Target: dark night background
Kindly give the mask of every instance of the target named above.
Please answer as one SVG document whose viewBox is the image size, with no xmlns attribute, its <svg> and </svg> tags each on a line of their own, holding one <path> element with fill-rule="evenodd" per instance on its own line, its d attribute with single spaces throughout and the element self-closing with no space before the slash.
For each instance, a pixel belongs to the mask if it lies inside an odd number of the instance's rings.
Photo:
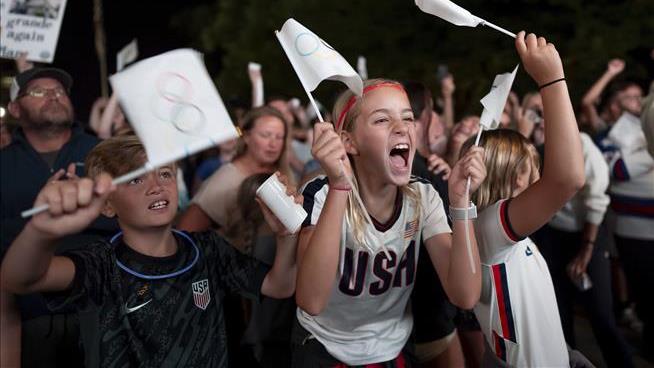
<svg viewBox="0 0 654 368">
<path fill-rule="evenodd" d="M 134 38 L 139 40 L 139 60 L 180 47 L 193 47 L 205 53 L 205 62 L 225 101 L 240 95 L 247 103 L 250 95 L 246 67 L 248 60 L 262 63 L 267 95 L 297 96 L 307 102 L 299 83 L 273 34 L 287 18 L 294 17 L 330 43 L 354 66 L 358 55 L 367 56 L 369 76 L 421 80 L 436 92 L 437 86 L 435 74 L 438 64 L 447 64 L 454 75 L 457 86 L 455 97 L 457 115 L 482 112 L 478 100 L 487 92 L 494 75 L 511 70 L 519 61 L 510 38 L 486 27 L 475 29 L 455 26 L 419 11 L 412 0 L 323 1 L 319 0 L 160 0 L 104 0 L 104 21 L 109 75 L 115 71 L 115 53 Z M 654 43 L 654 0 L 457 0 L 458 4 L 479 16 L 513 31 L 525 29 L 545 36 L 556 45 L 563 59 L 573 102 L 577 103 L 583 94 L 604 71 L 608 60 L 615 57 L 625 58 L 627 66 L 620 78 L 635 80 L 645 88 L 654 77 L 654 62 L 650 56 Z M 79 121 L 87 121 L 92 102 L 100 95 L 99 66 L 94 46 L 93 0 L 69 0 L 53 65 L 67 70 L 75 79 L 72 97 Z M 329 107 L 341 85 L 326 81 L 316 90 L 315 96 Z M 521 67 L 513 88 L 521 95 L 535 87 Z M 0 60 L 3 76 L 13 76 L 13 61 Z M 3 78 L 1 104 L 6 105 L 9 78 Z"/>
</svg>

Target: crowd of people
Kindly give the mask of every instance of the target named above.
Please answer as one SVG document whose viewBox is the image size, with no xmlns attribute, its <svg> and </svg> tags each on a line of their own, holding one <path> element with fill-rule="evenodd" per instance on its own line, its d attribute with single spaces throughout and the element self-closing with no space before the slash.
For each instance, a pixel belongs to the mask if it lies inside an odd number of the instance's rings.
<svg viewBox="0 0 654 368">
<path fill-rule="evenodd" d="M 419 80 L 366 79 L 361 97 L 346 89 L 329 110 L 320 105 L 326 123 L 297 99 L 272 95 L 264 104 L 262 69 L 250 69 L 252 105 L 230 104 L 241 137 L 115 186 L 111 179 L 143 166 L 148 157 L 121 109 L 118 96 L 97 99 L 86 124 L 76 117 L 70 95 L 75 90 L 72 77 L 61 69 L 31 65 L 19 59 L 7 109 L 14 124 L 2 122 L 0 194 L 2 247 L 1 365 L 32 367 L 230 367 L 417 367 L 594 366 L 577 347 L 574 326 L 577 312 L 587 316 L 606 367 L 634 367 L 634 350 L 651 361 L 654 344 L 654 303 L 650 286 L 654 282 L 654 82 L 646 99 L 640 84 L 620 78 L 626 63 L 615 58 L 584 96 L 577 110 L 570 99 L 562 62 L 554 46 L 541 37 L 521 32 L 516 39 L 517 55 L 538 89 L 521 97 L 511 91 L 497 130 L 484 131 L 478 146 L 473 143 L 480 128 L 479 115 L 455 117 L 455 76 L 445 74 L 435 95 Z M 277 175 L 295 201 L 308 213 L 298 233 L 290 233 L 258 197 L 255 190 L 271 175 Z M 47 203 L 49 210 L 24 220 L 21 211 Z M 637 337 L 628 343 L 622 333 L 627 328 Z"/>
</svg>

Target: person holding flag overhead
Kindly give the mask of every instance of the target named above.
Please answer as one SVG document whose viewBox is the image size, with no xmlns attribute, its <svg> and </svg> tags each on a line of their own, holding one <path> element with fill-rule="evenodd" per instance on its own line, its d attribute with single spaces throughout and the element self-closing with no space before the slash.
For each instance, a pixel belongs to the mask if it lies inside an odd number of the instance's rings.
<svg viewBox="0 0 654 368">
<path fill-rule="evenodd" d="M 311 91 L 324 79 L 340 80 L 350 87 L 338 99 L 333 110 L 334 124 L 323 122 L 315 124 L 312 153 L 326 173 L 308 182 L 304 188 L 304 207 L 308 214 L 299 237 L 298 251 L 297 324 L 293 334 L 293 365 L 297 367 L 334 366 L 353 366 L 379 363 L 402 366 L 406 361 L 402 351 L 412 331 L 412 317 L 407 305 L 414 283 L 420 242 L 423 237 L 431 259 L 452 302 L 463 308 L 472 308 L 479 298 L 480 285 L 479 260 L 473 233 L 469 234 L 473 244 L 471 258 L 473 263 L 469 265 L 464 234 L 463 213 L 475 210 L 467 202 L 466 179 L 471 177 L 473 191 L 485 177 L 481 148 L 474 149 L 451 170 L 449 189 L 454 232 L 451 236 L 441 198 L 429 183 L 409 179 L 416 148 L 414 115 L 407 95 L 400 82 L 381 79 L 369 80 L 364 84 L 352 67 L 327 43 L 293 19 L 289 19 L 277 36 L 312 103 Z"/>
<path fill-rule="evenodd" d="M 546 142 L 543 176 L 539 177 L 539 158 L 535 147 L 518 132 L 502 129 L 485 132 L 478 144 L 485 149 L 485 161 L 489 175 L 472 197 L 480 210 L 475 229 L 478 241 L 483 277 L 481 299 L 474 309 L 487 343 L 483 367 L 546 367 L 579 366 L 579 362 L 589 364 L 579 353 L 569 354 L 560 322 L 553 285 L 546 263 L 538 249 L 528 236 L 545 224 L 584 185 L 584 167 L 580 138 L 568 92 L 561 60 L 554 46 L 541 37 L 520 32 L 515 40 L 516 48 L 526 70 L 538 84 L 543 100 L 545 118 L 549 122 L 545 128 Z M 462 155 L 475 148 L 473 139 L 468 139 L 462 150 Z"/>
</svg>

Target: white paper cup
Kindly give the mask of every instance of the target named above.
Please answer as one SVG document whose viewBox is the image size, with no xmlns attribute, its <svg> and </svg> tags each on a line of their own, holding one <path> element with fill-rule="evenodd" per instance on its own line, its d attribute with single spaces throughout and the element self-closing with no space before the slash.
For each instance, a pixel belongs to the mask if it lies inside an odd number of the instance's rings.
<svg viewBox="0 0 654 368">
<path fill-rule="evenodd" d="M 307 213 L 300 204 L 295 203 L 293 198 L 286 194 L 286 187 L 279 180 L 276 174 L 273 174 L 257 189 L 256 194 L 270 209 L 273 213 L 282 223 L 290 233 L 296 233 L 307 215 Z"/>
</svg>

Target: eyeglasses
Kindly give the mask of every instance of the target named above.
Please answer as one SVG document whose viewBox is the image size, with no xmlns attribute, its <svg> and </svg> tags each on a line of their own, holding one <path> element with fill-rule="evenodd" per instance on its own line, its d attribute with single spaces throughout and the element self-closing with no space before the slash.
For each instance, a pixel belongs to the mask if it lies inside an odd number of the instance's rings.
<svg viewBox="0 0 654 368">
<path fill-rule="evenodd" d="M 19 95 L 17 98 L 21 98 L 27 96 L 37 98 L 41 98 L 45 97 L 50 94 L 53 94 L 57 98 L 67 95 L 67 91 L 62 88 L 58 87 L 56 88 L 35 88 L 31 90 L 25 92 Z"/>
</svg>

